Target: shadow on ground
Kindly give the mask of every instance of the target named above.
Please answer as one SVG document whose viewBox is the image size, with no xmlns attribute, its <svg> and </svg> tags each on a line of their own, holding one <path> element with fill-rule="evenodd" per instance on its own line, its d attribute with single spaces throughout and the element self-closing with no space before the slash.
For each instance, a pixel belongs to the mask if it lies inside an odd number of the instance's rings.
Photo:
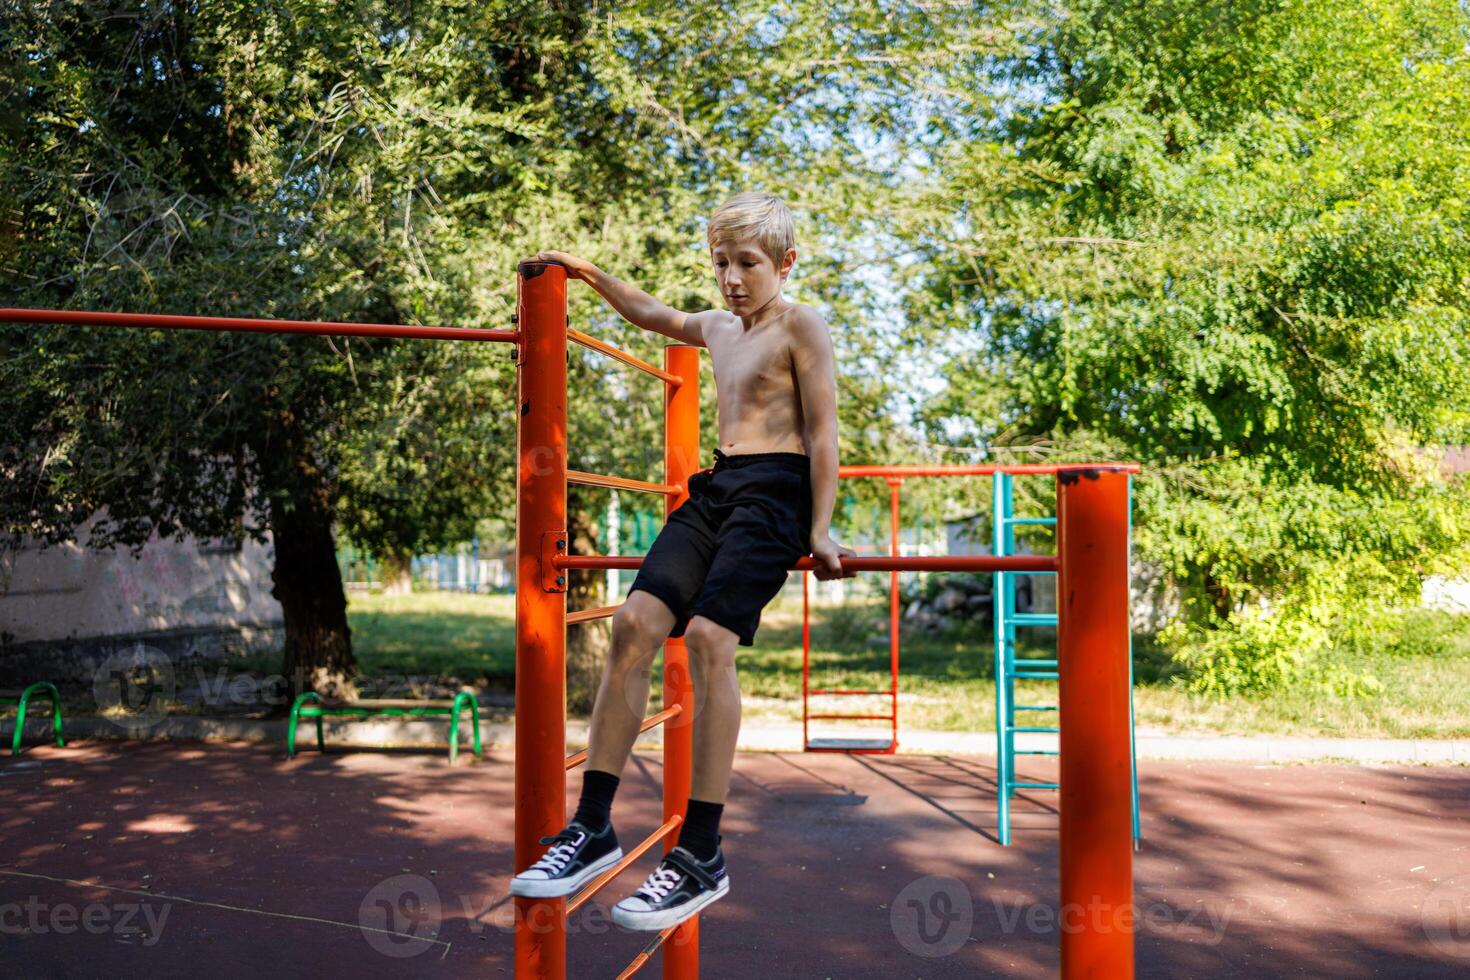
<svg viewBox="0 0 1470 980">
<path fill-rule="evenodd" d="M 337 750 L 287 761 L 279 747 L 231 743 L 98 742 L 32 749 L 0 762 L 0 970 L 6 976 L 296 976 L 510 976 L 513 904 L 504 901 L 511 868 L 512 770 L 505 752 L 449 768 L 440 750 Z M 1013 847 L 996 845 L 994 772 L 987 758 L 925 756 L 868 757 L 751 753 L 741 754 L 723 831 L 731 865 L 732 893 L 703 917 L 702 964 L 708 976 L 927 977 L 1055 975 L 1057 967 L 1055 795 L 1039 792 L 1017 803 Z M 1136 858 L 1140 977 L 1447 977 L 1470 969 L 1470 916 L 1470 873 L 1464 821 L 1470 802 L 1470 770 L 1147 763 L 1143 773 L 1144 843 Z M 611 977 L 636 954 L 645 938 L 612 928 L 604 911 L 652 867 L 649 856 L 569 923 L 569 976 Z M 638 755 L 623 776 L 616 821 L 626 847 L 658 824 L 659 757 Z"/>
</svg>

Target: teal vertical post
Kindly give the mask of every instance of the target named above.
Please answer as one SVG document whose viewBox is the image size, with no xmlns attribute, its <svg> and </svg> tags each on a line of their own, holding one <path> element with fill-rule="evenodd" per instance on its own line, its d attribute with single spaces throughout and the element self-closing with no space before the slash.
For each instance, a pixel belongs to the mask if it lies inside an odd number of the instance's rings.
<svg viewBox="0 0 1470 980">
<path fill-rule="evenodd" d="M 1017 605 L 1019 577 L 1023 574 L 1036 576 L 1057 574 L 1049 573 L 995 573 L 994 604 L 998 818 L 998 839 L 1004 846 L 1010 843 L 1011 798 L 1020 790 L 1056 790 L 1059 783 L 1023 780 L 1016 771 L 1017 756 L 1060 756 L 1060 749 L 1016 749 L 1016 733 L 1059 733 L 1059 725 L 1016 724 L 1019 712 L 1060 712 L 1057 704 L 1017 703 L 1016 679 L 1059 680 L 1059 660 L 1029 657 L 1018 659 L 1015 648 L 1019 627 L 1057 626 L 1057 613 L 1020 612 Z M 998 556 L 1008 556 L 1016 553 L 1015 527 L 1022 525 L 1056 526 L 1056 517 L 1016 517 L 1014 498 L 1014 475 L 1007 473 L 993 474 L 993 552 Z M 1129 641 L 1129 713 L 1132 792 L 1132 824 L 1135 841 L 1140 835 L 1135 736 L 1133 730 L 1131 631 Z M 1131 549 L 1131 476 L 1128 482 L 1128 541 Z"/>
</svg>

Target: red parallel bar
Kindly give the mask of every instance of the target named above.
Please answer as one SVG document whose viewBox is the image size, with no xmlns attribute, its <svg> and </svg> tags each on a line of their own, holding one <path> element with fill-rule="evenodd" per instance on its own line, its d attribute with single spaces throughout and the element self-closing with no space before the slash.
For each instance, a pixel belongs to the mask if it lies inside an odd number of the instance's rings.
<svg viewBox="0 0 1470 980">
<path fill-rule="evenodd" d="M 191 330 L 337 336 L 349 336 L 484 342 L 519 342 L 521 333 L 514 330 L 488 330 L 458 327 L 326 322 L 248 318 L 61 310 L 44 310 L 4 308 L 0 310 L 0 322 L 179 330 Z"/>
<path fill-rule="evenodd" d="M 560 266 L 526 261 L 518 267 L 518 320 L 523 332 L 522 356 L 518 360 L 518 405 L 516 531 L 517 539 L 514 871 L 528 868 L 543 850 L 539 838 L 557 833 L 565 823 L 565 593 L 542 588 L 540 558 L 543 535 L 566 531 L 566 271 Z M 530 980 L 564 980 L 566 973 L 566 929 L 563 899 L 516 898 L 515 903 L 515 977 Z"/>
<path fill-rule="evenodd" d="M 641 725 L 639 730 L 640 734 L 646 732 L 660 724 L 682 713 L 681 705 L 676 705 L 647 718 Z M 565 768 L 569 770 L 585 762 L 588 756 L 588 750 L 584 749 L 568 757 L 566 761 Z"/>
<path fill-rule="evenodd" d="M 884 556 L 843 558 L 841 564 L 846 571 L 966 571 L 1049 572 L 1058 570 L 1056 558 L 1048 555 L 1017 555 L 1013 556 Z M 553 564 L 560 569 L 641 569 L 643 556 L 567 555 L 554 557 Z M 799 560 L 792 570 L 807 571 L 818 567 L 814 558 L 807 557 Z"/>
<path fill-rule="evenodd" d="M 582 610 L 567 614 L 566 623 L 570 625 L 611 617 L 622 604 Z"/>
<path fill-rule="evenodd" d="M 999 472 L 1020 475 L 1042 475 L 1076 471 L 1113 471 L 1136 474 L 1142 467 L 1137 463 L 1078 463 L 1074 464 L 996 464 L 965 466 L 949 466 L 857 465 L 839 466 L 839 477 L 849 478 L 866 477 L 947 477 L 992 475 Z"/>
<path fill-rule="evenodd" d="M 657 830 L 624 855 L 616 864 L 599 875 L 567 904 L 566 914 L 570 916 L 660 840 L 666 840 L 672 832 L 682 826 L 683 818 L 677 816 L 668 820 Z"/>
<path fill-rule="evenodd" d="M 666 639 L 663 656 L 664 706 L 682 706 L 684 714 L 664 727 L 663 820 L 682 822 L 691 795 L 693 759 L 693 724 L 695 712 L 695 697 L 684 637 Z M 665 368 L 678 382 L 665 387 L 665 482 L 686 488 L 700 457 L 700 349 L 689 345 L 670 345 L 665 347 Z M 680 924 L 673 934 L 675 940 L 663 947 L 663 975 L 666 980 L 697 980 L 699 973 L 699 915 Z M 687 488 L 665 497 L 666 516 L 687 499 Z M 673 849 L 677 839 L 668 835 L 664 842 L 665 854 Z"/>
<path fill-rule="evenodd" d="M 833 689 L 812 689 L 807 692 L 811 695 L 886 695 L 892 693 L 888 690 Z"/>
<path fill-rule="evenodd" d="M 1058 582 L 1058 634 L 1060 745 L 1060 887 L 1061 976 L 1066 980 L 1089 978 L 1128 980 L 1134 976 L 1134 921 L 1132 859 L 1129 681 L 1128 477 L 1125 471 L 1099 470 L 1059 475 L 1057 486 L 1057 535 L 1061 569 Z"/>
<path fill-rule="evenodd" d="M 595 350 L 661 379 L 667 384 L 673 386 L 680 384 L 680 379 L 676 374 L 658 367 L 618 348 L 572 328 L 567 328 L 567 335 L 570 339 L 590 349 Z"/>
</svg>

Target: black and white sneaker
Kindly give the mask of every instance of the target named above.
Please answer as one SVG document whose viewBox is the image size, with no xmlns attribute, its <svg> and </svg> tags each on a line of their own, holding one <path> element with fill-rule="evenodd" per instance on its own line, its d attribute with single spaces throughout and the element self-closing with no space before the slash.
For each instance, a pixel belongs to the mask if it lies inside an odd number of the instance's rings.
<svg viewBox="0 0 1470 980">
<path fill-rule="evenodd" d="M 676 847 L 663 858 L 658 867 L 633 895 L 617 903 L 612 910 L 612 919 L 615 924 L 631 930 L 660 931 L 684 921 L 729 892 L 729 880 L 722 851 L 717 847 L 715 855 L 703 863 L 684 847 Z"/>
<path fill-rule="evenodd" d="M 510 890 L 512 895 L 533 898 L 552 898 L 565 896 L 577 890 L 620 860 L 623 854 L 610 822 L 599 834 L 573 820 L 560 834 L 541 838 L 541 845 L 551 845 L 545 854 L 529 868 L 513 878 Z"/>
</svg>

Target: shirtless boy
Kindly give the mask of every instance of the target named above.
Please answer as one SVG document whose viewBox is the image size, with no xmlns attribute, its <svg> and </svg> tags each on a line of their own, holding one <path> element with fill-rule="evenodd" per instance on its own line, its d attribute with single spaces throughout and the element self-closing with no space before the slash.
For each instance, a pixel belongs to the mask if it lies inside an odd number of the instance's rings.
<svg viewBox="0 0 1470 980">
<path fill-rule="evenodd" d="M 723 204 L 710 219 L 708 237 L 715 276 L 728 310 L 681 313 L 577 257 L 555 251 L 538 253 L 536 261 L 555 261 L 599 292 L 627 321 L 685 344 L 709 348 L 716 382 L 719 437 L 714 466 L 689 478 L 689 498 L 670 515 L 613 619 L 611 648 L 593 711 L 582 794 L 575 815 L 564 831 L 541 842 L 550 846 L 541 859 L 512 880 L 513 895 L 556 898 L 574 892 L 623 856 L 610 821 L 611 804 L 646 708 L 652 660 L 666 637 L 685 636 L 695 693 L 704 703 L 693 722 L 693 787 L 678 842 L 636 892 L 613 907 L 613 922 L 630 929 L 658 931 L 683 921 L 728 892 L 729 882 L 717 827 L 726 800 L 741 717 L 735 648 L 752 644 L 762 610 L 781 587 L 795 561 L 809 553 L 819 561 L 818 579 L 845 577 L 840 558 L 855 553 L 832 540 L 829 531 L 839 473 L 833 351 L 826 326 L 814 309 L 785 301 L 780 291 L 796 260 L 792 216 L 780 198 L 743 192 Z"/>
</svg>

